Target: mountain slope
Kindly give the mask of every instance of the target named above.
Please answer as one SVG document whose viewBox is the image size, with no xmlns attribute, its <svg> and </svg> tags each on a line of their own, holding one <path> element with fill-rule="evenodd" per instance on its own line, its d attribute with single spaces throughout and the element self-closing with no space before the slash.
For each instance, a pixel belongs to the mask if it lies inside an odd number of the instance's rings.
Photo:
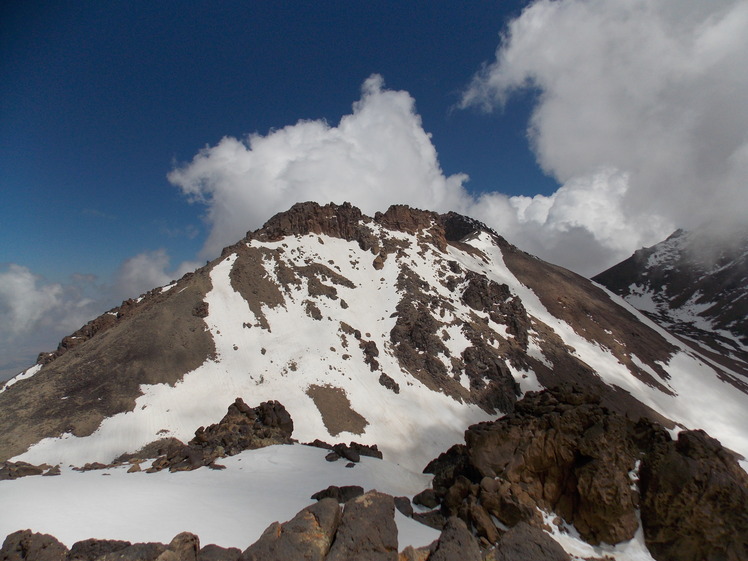
<svg viewBox="0 0 748 561">
<path fill-rule="evenodd" d="M 442 215 L 396 206 L 370 219 L 349 204 L 321 206 L 306 202 L 278 215 L 202 269 L 92 322 L 93 326 L 9 384 L 0 392 L 0 460 L 14 457 L 35 463 L 72 464 L 110 460 L 166 436 L 188 441 L 196 427 L 216 421 L 237 396 L 254 405 L 275 398 L 284 404 L 295 422 L 297 440 L 355 441 L 379 445 L 386 459 L 419 471 L 430 459 L 460 439 L 466 426 L 511 411 L 518 397 L 525 391 L 572 381 L 599 392 L 606 406 L 635 418 L 643 414 L 666 424 L 705 429 L 740 454 L 748 454 L 748 438 L 738 427 L 748 426 L 748 396 L 732 364 L 714 365 L 587 280 L 521 252 L 481 224 L 456 214 Z"/>
<path fill-rule="evenodd" d="M 732 366 L 748 377 L 748 232 L 744 229 L 723 234 L 703 228 L 692 231 L 678 230 L 667 239 L 651 247 L 638 250 L 629 258 L 593 278 L 688 343 L 695 345 L 712 360 L 720 363 L 725 356 L 730 357 Z"/>
</svg>

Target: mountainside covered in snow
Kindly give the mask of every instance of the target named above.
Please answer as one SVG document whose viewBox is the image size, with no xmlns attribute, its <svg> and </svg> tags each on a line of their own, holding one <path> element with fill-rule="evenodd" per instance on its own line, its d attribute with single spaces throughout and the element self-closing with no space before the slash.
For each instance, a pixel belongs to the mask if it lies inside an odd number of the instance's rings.
<svg viewBox="0 0 748 561">
<path fill-rule="evenodd" d="M 692 231 L 678 230 L 667 239 L 651 247 L 638 250 L 629 258 L 592 278 L 623 298 L 630 304 L 685 340 L 699 345 L 700 350 L 716 361 L 721 356 L 730 356 L 744 374 L 748 374 L 748 229 L 731 229 L 724 232 L 702 228 Z"/>
<path fill-rule="evenodd" d="M 728 356 L 719 362 L 690 348 L 613 295 L 588 280 L 522 252 L 482 224 L 453 213 L 443 215 L 397 206 L 369 218 L 353 206 L 304 203 L 276 216 L 201 269 L 105 314 L 62 341 L 56 352 L 40 354 L 39 363 L 7 383 L 0 392 L 0 460 L 16 462 L 8 470 L 25 468 L 20 462 L 62 467 L 63 477 L 0 480 L 0 494 L 16 508 L 38 488 L 81 484 L 92 472 L 70 472 L 67 466 L 151 463 L 149 474 L 124 474 L 125 468 L 109 467 L 103 472 L 127 487 L 135 481 L 161 482 L 160 494 L 176 482 L 249 488 L 243 477 L 255 477 L 253 494 L 286 487 L 295 507 L 250 514 L 256 521 L 241 536 L 223 526 L 214 539 L 224 546 L 247 547 L 272 521 L 290 519 L 305 496 L 347 478 L 336 465 L 311 468 L 319 452 L 243 452 L 250 441 L 287 442 L 288 433 L 296 442 L 359 443 L 357 451 L 376 446 L 383 459 L 362 461 L 346 473 L 367 474 L 361 485 L 411 497 L 430 483 L 419 473 L 438 456 L 461 442 L 468 426 L 514 412 L 519 399 L 536 390 L 572 383 L 595 395 L 598 406 L 633 423 L 642 417 L 666 429 L 650 432 L 655 440 L 684 429 L 703 429 L 740 457 L 748 455 L 748 387 L 741 362 Z M 578 496 L 547 491 L 557 499 L 519 500 L 529 521 L 542 509 L 556 509 L 572 525 L 576 506 L 559 504 Z M 448 468 L 459 495 L 460 474 L 475 486 L 497 467 L 454 453 L 459 467 Z M 66 533 L 65 544 L 87 537 L 31 509 L 23 520 L 40 521 L 34 529 Z M 424 545 L 435 538 L 409 519 L 397 522 L 402 538 L 399 545 Z M 180 472 L 219 460 L 227 470 L 195 476 Z M 572 476 L 594 456 L 573 444 Z M 626 508 L 632 522 L 618 538 L 633 541 L 638 513 L 635 500 Z M 199 526 L 179 529 L 214 531 L 207 520 L 184 513 L 180 519 Z M 600 412 L 582 431 L 608 429 Z M 2 513 L 0 531 L 22 530 Z M 454 510 L 476 532 L 475 515 Z M 307 483 L 282 474 L 316 473 Z M 658 449 L 634 435 L 631 446 Z M 277 427 L 292 427 L 282 439 L 273 441 Z M 444 516 L 449 495 L 436 495 Z M 224 417 L 227 424 L 221 430 L 208 427 Z M 560 432 L 539 439 L 551 446 Z M 125 538 L 167 540 L 172 536 Z M 108 529 L 100 538 L 121 536 Z M 636 558 L 618 549 L 619 559 Z M 507 526 L 494 517 L 499 532 Z M 242 508 L 233 503 L 232 517 Z"/>
</svg>

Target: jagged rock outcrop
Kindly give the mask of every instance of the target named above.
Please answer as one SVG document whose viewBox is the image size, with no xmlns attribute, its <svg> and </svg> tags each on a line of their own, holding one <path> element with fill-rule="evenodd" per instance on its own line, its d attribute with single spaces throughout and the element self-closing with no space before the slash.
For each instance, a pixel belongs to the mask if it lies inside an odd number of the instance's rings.
<svg viewBox="0 0 748 561">
<path fill-rule="evenodd" d="M 338 530 L 326 561 L 346 561 L 350 559 L 358 559 L 364 561 L 396 561 L 398 553 L 397 529 L 394 519 L 395 510 L 393 497 L 373 490 L 350 500 L 346 503 Z"/>
<path fill-rule="evenodd" d="M 516 404 L 515 411 L 495 421 L 471 426 L 465 433 L 466 445 L 456 445 L 429 464 L 425 471 L 434 473 L 433 489 L 413 499 L 431 505 L 438 501 L 443 516 L 460 516 L 484 544 L 518 543 L 493 524 L 493 518 L 510 528 L 527 523 L 540 528 L 543 522 L 540 512 L 554 513 L 575 526 L 582 538 L 592 544 L 617 543 L 632 538 L 638 527 L 637 510 L 640 506 L 645 540 L 658 560 L 707 559 L 742 559 L 748 551 L 748 478 L 731 453 L 701 431 L 682 431 L 675 443 L 663 428 L 646 418 L 635 422 L 601 406 L 599 398 L 571 386 L 540 392 L 530 392 Z M 641 472 L 641 484 L 637 486 L 637 472 Z"/>
<path fill-rule="evenodd" d="M 481 561 L 482 559 L 480 548 L 465 524 L 462 520 L 456 517 L 451 517 L 447 521 L 433 553 L 428 557 L 429 561 Z"/>
<path fill-rule="evenodd" d="M 325 489 L 313 494 L 310 498 L 318 501 L 327 498 L 331 498 L 335 500 L 339 503 L 344 503 L 365 493 L 363 487 L 356 485 L 340 486 L 330 485 Z"/>
<path fill-rule="evenodd" d="M 642 494 L 641 515 L 647 546 L 656 559 L 666 561 L 726 560 L 735 561 L 748 558 L 748 474 L 739 467 L 732 456 L 718 442 L 701 431 L 683 431 L 676 441 L 666 440 L 660 433 L 642 464 L 640 472 L 640 485 Z"/>
<path fill-rule="evenodd" d="M 520 522 L 503 534 L 495 548 L 485 557 L 485 561 L 523 561 L 532 560 L 555 561 L 569 561 L 570 557 L 562 547 L 546 533 L 539 529 L 524 522 Z"/>
<path fill-rule="evenodd" d="M 288 559 L 305 559 L 309 561 L 324 561 L 327 556 L 341 520 L 341 513 L 337 501 L 331 498 L 326 498 L 313 505 L 302 510 L 291 520 L 282 524 L 274 523 L 268 527 L 257 542 L 244 551 L 241 557 L 241 561 L 284 561 Z"/>
<path fill-rule="evenodd" d="M 106 555 L 115 553 L 125 549 L 132 545 L 131 542 L 119 540 L 106 540 L 89 539 L 77 542 L 70 548 L 68 556 L 68 561 L 87 561 L 97 559 Z"/>
<path fill-rule="evenodd" d="M 452 451 L 459 459 L 447 468 L 436 466 L 435 490 L 446 515 L 458 515 L 475 527 L 477 534 L 494 544 L 500 534 L 489 517 L 494 516 L 504 524 L 512 526 L 523 520 L 540 521 L 538 509 L 555 513 L 576 526 L 582 537 L 591 543 L 615 543 L 632 538 L 638 526 L 636 517 L 637 497 L 628 475 L 636 465 L 638 450 L 627 438 L 627 420 L 599 406 L 599 398 L 571 390 L 526 395 L 516 406 L 514 412 L 497 421 L 472 426 L 465 432 L 466 446 Z"/>
<path fill-rule="evenodd" d="M 46 534 L 34 533 L 30 530 L 20 530 L 7 536 L 0 550 L 0 561 L 63 561 L 67 560 L 68 549 L 54 537 Z"/>
<path fill-rule="evenodd" d="M 193 439 L 185 446 L 175 446 L 166 454 L 155 459 L 148 471 L 159 471 L 167 468 L 171 471 L 180 471 L 196 469 L 203 466 L 212 466 L 217 458 L 235 455 L 245 450 L 255 449 L 277 444 L 292 444 L 291 435 L 293 431 L 293 421 L 283 405 L 276 401 L 264 402 L 252 409 L 240 398 L 236 398 L 235 402 L 230 405 L 226 414 L 218 424 L 198 428 Z"/>
</svg>

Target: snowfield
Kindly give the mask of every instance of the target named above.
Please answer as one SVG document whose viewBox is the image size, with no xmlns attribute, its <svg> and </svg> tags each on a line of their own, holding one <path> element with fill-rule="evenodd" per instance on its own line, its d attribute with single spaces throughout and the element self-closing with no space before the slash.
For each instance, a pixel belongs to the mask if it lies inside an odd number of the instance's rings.
<svg viewBox="0 0 748 561">
<path fill-rule="evenodd" d="M 428 388 L 399 364 L 389 335 L 397 321 L 397 306 L 403 296 L 397 284 L 404 265 L 446 306 L 440 310 L 444 345 L 451 357 L 459 356 L 471 343 L 459 326 L 469 318 L 489 315 L 469 308 L 441 280 L 446 258 L 509 288 L 512 295 L 520 298 L 529 316 L 547 325 L 607 384 L 617 386 L 685 428 L 702 428 L 724 445 L 748 458 L 748 396 L 720 379 L 713 363 L 695 353 L 617 296 L 606 291 L 611 298 L 679 349 L 662 366 L 671 376 L 665 381 L 635 354 L 630 360 L 669 388 L 671 396 L 636 378 L 611 350 L 584 338 L 568 323 L 550 314 L 539 297 L 511 272 L 491 235 L 485 231 L 465 241 L 478 251 L 465 251 L 449 245 L 447 256 L 421 244 L 415 235 L 373 227 L 376 232 L 402 247 L 375 270 L 372 253 L 355 243 L 324 235 L 290 236 L 276 242 L 249 241 L 248 249 L 264 251 L 264 276 L 281 287 L 284 303 L 254 311 L 231 283 L 230 273 L 239 256 L 235 253 L 223 257 L 212 269 L 205 326 L 215 342 L 216 354 L 175 384 L 142 385 L 134 410 L 107 418 L 92 435 L 79 438 L 70 434 L 43 440 L 12 460 L 62 466 L 58 477 L 33 476 L 0 483 L 0 537 L 25 528 L 54 535 L 67 545 L 89 538 L 168 542 L 180 531 L 197 533 L 203 543 L 245 549 L 274 521 L 284 522 L 313 502 L 309 496 L 331 485 L 357 485 L 394 495 L 411 497 L 430 485 L 430 477 L 420 473 L 427 463 L 456 443 L 462 443 L 464 431 L 471 424 L 496 418 L 476 406 Z M 351 469 L 342 461 L 327 463 L 324 450 L 300 445 L 274 446 L 219 460 L 226 470 L 199 469 L 191 472 L 126 473 L 127 466 L 83 473 L 70 469 L 91 462 L 111 463 L 115 457 L 167 436 L 189 442 L 198 427 L 217 423 L 238 396 L 252 407 L 269 400 L 280 401 L 294 420 L 294 440 L 377 444 L 385 460 L 365 457 Z M 578 538 L 573 528 L 554 528 L 552 535 L 575 559 L 609 557 L 619 561 L 652 561 L 639 531 L 633 540 L 614 546 L 592 547 Z M 351 415 L 362 418 L 361 427 L 335 431 L 309 388 L 331 389 L 343 396 Z M 300 275 L 298 284 L 280 282 L 281 266 L 298 272 L 312 264 L 346 278 L 349 283 L 325 277 L 326 273 L 311 273 L 328 288 L 334 285 L 335 298 L 327 296 L 311 299 L 310 278 Z M 401 549 L 408 545 L 423 546 L 438 538 L 438 532 L 396 513 Z M 535 371 L 508 367 L 523 392 L 542 389 Z M 351 329 L 363 340 L 377 344 L 379 369 L 371 370 Z M 540 331 L 530 330 L 528 354 L 552 368 L 544 354 Z M 36 365 L 9 382 L 2 391 L 40 371 Z M 398 393 L 385 387 L 379 379 L 383 372 L 399 386 Z M 505 326 L 493 324 L 498 338 L 511 338 Z M 649 294 L 641 291 L 636 302 L 654 304 Z M 451 371 L 450 357 L 441 351 L 437 357 Z M 467 375 L 459 381 L 469 391 Z"/>
<path fill-rule="evenodd" d="M 313 503 L 310 495 L 331 485 L 361 485 L 365 491 L 374 489 L 396 496 L 412 496 L 430 485 L 430 476 L 414 473 L 386 461 L 365 457 L 352 468 L 346 468 L 344 459 L 329 463 L 325 460 L 326 450 L 300 445 L 279 445 L 246 452 L 220 460 L 227 469 L 218 471 L 205 468 L 186 472 L 126 473 L 127 466 L 84 472 L 63 469 L 61 475 L 53 477 L 33 476 L 0 482 L 0 535 L 5 536 L 20 529 L 52 534 L 70 548 L 76 541 L 91 538 L 168 543 L 178 532 L 187 531 L 197 534 L 203 545 L 212 544 L 243 549 L 256 541 L 271 522 L 290 520 L 300 510 Z M 438 532 L 396 512 L 400 544 L 425 545 L 438 538 Z"/>
</svg>

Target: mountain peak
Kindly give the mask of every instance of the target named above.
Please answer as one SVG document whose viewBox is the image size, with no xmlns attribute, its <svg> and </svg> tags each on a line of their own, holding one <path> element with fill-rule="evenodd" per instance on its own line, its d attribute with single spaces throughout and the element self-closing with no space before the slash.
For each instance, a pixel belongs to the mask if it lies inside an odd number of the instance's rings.
<svg viewBox="0 0 748 561">
<path fill-rule="evenodd" d="M 98 320 L 52 361 L 27 371 L 0 391 L 0 460 L 21 455 L 25 461 L 52 462 L 106 461 L 163 437 L 188 438 L 197 426 L 210 424 L 237 396 L 248 402 L 281 401 L 295 421 L 294 438 L 304 441 L 341 439 L 379 446 L 386 458 L 419 470 L 434 454 L 460 439 L 464 426 L 512 411 L 517 400 L 527 392 L 572 381 L 600 394 L 604 406 L 632 417 L 646 416 L 665 425 L 705 428 L 737 450 L 748 452 L 748 442 L 727 428 L 738 421 L 709 415 L 699 404 L 705 384 L 722 393 L 725 380 L 735 392 L 727 397 L 748 412 L 739 379 L 722 367 L 703 374 L 704 366 L 668 335 L 653 328 L 590 281 L 519 251 L 481 223 L 455 213 L 440 214 L 398 205 L 370 218 L 351 204 L 302 203 L 276 215 L 203 268 L 130 304 L 126 313 L 110 312 Z M 433 436 L 415 446 L 411 442 L 412 431 L 426 431 Z"/>
</svg>

